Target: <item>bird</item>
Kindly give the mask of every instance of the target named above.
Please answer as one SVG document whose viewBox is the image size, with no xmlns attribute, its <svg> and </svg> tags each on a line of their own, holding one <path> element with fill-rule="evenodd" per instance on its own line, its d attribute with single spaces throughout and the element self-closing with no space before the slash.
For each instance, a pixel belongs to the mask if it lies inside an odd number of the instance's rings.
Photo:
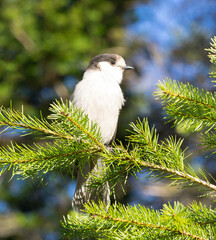
<svg viewBox="0 0 216 240">
<path fill-rule="evenodd" d="M 72 104 L 77 108 L 81 109 L 84 113 L 88 115 L 89 121 L 97 124 L 100 130 L 102 141 L 105 146 L 107 146 L 113 142 L 116 134 L 119 114 L 125 102 L 124 96 L 120 85 L 123 79 L 123 74 L 125 70 L 130 70 L 134 69 L 133 67 L 126 65 L 125 60 L 119 54 L 101 54 L 94 57 L 90 62 L 85 72 L 84 72 L 82 80 L 77 83 L 72 96 Z M 108 207 L 110 203 L 110 188 L 108 182 L 98 191 L 97 189 L 92 189 L 87 186 L 89 179 L 89 173 L 93 171 L 99 174 L 106 166 L 102 158 L 100 156 L 96 161 L 91 159 L 90 161 L 86 163 L 83 169 L 78 169 L 77 180 L 75 191 L 72 201 L 72 210 L 79 212 L 84 208 L 84 204 L 93 201 L 97 203 L 100 201 L 104 202 Z"/>
</svg>

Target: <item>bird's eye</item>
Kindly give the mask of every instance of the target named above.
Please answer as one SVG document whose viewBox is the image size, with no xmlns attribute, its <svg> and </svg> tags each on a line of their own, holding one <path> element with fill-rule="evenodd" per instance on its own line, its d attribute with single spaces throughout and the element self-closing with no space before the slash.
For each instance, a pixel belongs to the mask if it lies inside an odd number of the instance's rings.
<svg viewBox="0 0 216 240">
<path fill-rule="evenodd" d="M 115 60 L 113 59 L 112 58 L 110 62 L 113 66 L 115 64 Z"/>
</svg>

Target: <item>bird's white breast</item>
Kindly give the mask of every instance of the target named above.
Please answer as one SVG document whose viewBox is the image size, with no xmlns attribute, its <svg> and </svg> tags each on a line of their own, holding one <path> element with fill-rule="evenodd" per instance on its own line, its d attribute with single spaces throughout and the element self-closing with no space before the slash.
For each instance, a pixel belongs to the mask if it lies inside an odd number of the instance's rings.
<svg viewBox="0 0 216 240">
<path fill-rule="evenodd" d="M 83 109 L 88 116 L 90 120 L 97 122 L 100 128 L 102 138 L 104 143 L 109 143 L 112 139 L 115 133 L 117 125 L 118 120 L 119 112 L 122 107 L 124 103 L 124 99 L 123 94 L 118 82 L 113 75 L 106 75 L 99 71 L 87 71 L 84 75 L 83 80 L 78 83 L 75 88 L 73 95 L 73 102 L 76 107 Z"/>
</svg>

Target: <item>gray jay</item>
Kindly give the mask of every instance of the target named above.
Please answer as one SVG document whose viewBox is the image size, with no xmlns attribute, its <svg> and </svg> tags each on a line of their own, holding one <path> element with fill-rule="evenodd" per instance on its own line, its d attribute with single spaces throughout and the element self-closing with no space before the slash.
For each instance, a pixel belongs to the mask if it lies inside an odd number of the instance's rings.
<svg viewBox="0 0 216 240">
<path fill-rule="evenodd" d="M 93 58 L 83 76 L 83 79 L 76 85 L 72 97 L 72 101 L 75 106 L 83 110 L 88 116 L 90 121 L 97 123 L 100 129 L 102 139 L 104 144 L 107 145 L 113 141 L 116 132 L 119 114 L 120 110 L 124 104 L 124 97 L 120 87 L 123 77 L 123 72 L 126 70 L 133 69 L 133 67 L 127 66 L 124 59 L 120 56 L 116 54 L 102 54 Z M 107 182 L 99 191 L 96 189 L 90 189 L 87 185 L 89 180 L 88 176 L 91 171 L 98 172 L 98 173 L 106 166 L 101 157 L 95 161 L 90 160 L 84 167 L 82 171 L 78 170 L 77 182 L 74 196 L 72 200 L 72 208 L 76 211 L 83 209 L 83 204 L 93 200 L 94 202 L 103 201 L 108 207 L 110 200 L 110 189 Z"/>
</svg>

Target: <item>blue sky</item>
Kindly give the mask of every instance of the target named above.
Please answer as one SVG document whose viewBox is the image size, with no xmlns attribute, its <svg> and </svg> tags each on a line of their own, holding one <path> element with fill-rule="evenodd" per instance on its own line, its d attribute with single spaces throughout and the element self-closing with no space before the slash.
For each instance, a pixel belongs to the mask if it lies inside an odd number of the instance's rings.
<svg viewBox="0 0 216 240">
<path fill-rule="evenodd" d="M 215 21 L 216 1 L 194 0 L 170 0 L 162 1 L 158 0 L 154 0 L 145 5 L 140 3 L 135 5 L 135 10 L 138 20 L 136 23 L 132 24 L 128 27 L 128 34 L 140 35 L 147 39 L 156 43 L 167 50 L 179 43 L 178 39 L 179 40 L 189 37 L 191 33 L 191 26 L 201 31 L 205 31 L 205 33 L 211 37 L 215 34 Z"/>
<path fill-rule="evenodd" d="M 155 91 L 158 80 L 163 80 L 166 76 L 180 81 L 183 79 L 189 79 L 189 81 L 195 81 L 197 75 L 204 74 L 207 80 L 209 70 L 202 62 L 196 61 L 192 63 L 187 63 L 179 61 L 178 63 L 172 62 L 171 56 L 173 50 L 179 47 L 192 37 L 196 33 L 203 33 L 209 41 L 216 33 L 216 14 L 216 1 L 212 0 L 168 0 L 164 1 L 154 0 L 146 4 L 140 2 L 134 5 L 134 10 L 138 20 L 134 23 L 127 26 L 127 40 L 139 39 L 144 42 L 144 47 L 148 48 L 151 47 L 150 52 L 151 57 L 150 59 L 142 53 L 138 53 L 139 57 L 136 56 L 135 61 L 138 65 L 140 63 L 143 67 L 139 82 L 135 87 L 132 83 L 131 86 L 132 90 L 139 93 L 143 93 L 152 99 L 152 93 Z M 201 53 L 208 45 L 203 47 L 203 49 L 196 49 Z"/>
</svg>

